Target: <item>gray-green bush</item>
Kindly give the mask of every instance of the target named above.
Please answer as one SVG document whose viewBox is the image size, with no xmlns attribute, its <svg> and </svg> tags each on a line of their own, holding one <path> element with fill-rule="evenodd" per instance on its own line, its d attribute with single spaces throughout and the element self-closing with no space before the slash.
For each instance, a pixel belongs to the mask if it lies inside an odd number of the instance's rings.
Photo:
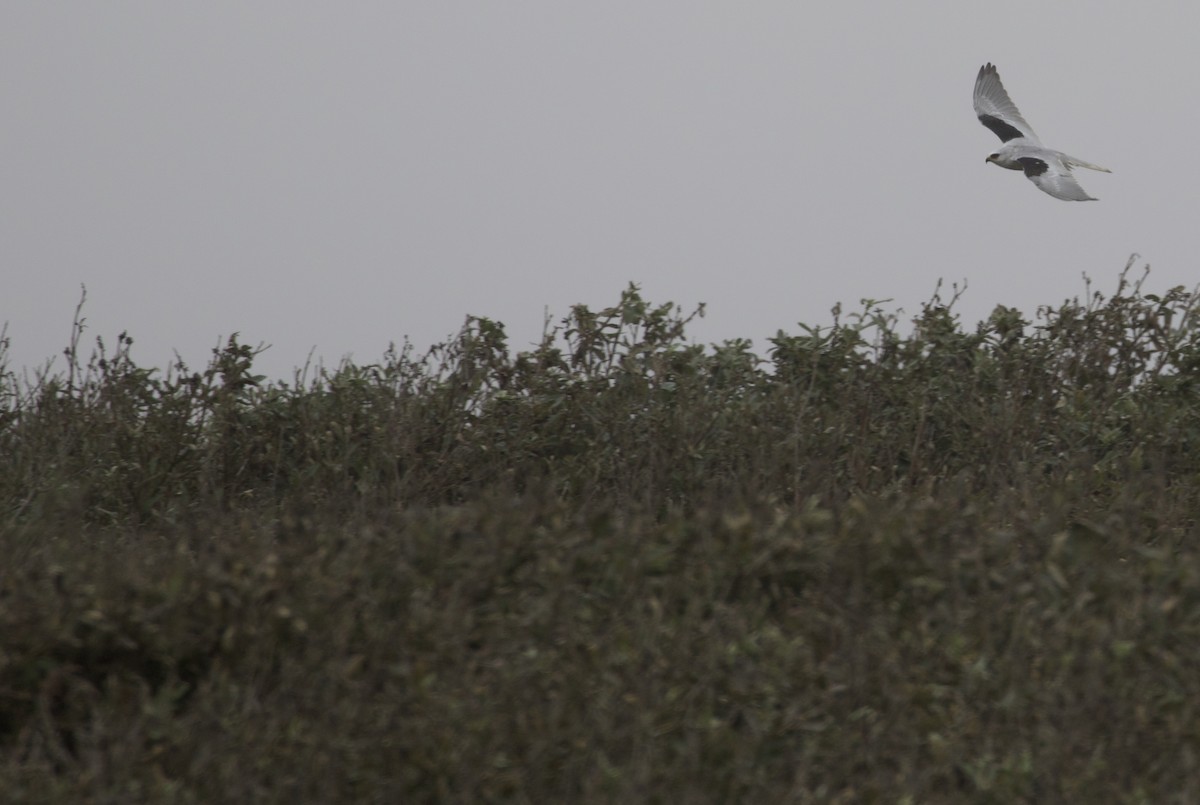
<svg viewBox="0 0 1200 805">
<path fill-rule="evenodd" d="M 824 326 L 776 334 L 763 358 L 743 339 L 703 349 L 686 338 L 694 312 L 646 301 L 632 285 L 606 310 L 577 306 L 531 350 L 512 353 L 502 324 L 477 317 L 428 353 L 391 348 L 379 362 L 270 381 L 254 372 L 256 350 L 231 337 L 201 372 L 178 363 L 165 373 L 137 366 L 127 334 L 81 358 L 81 313 L 62 370 L 24 381 L 0 358 L 0 789 L 14 801 L 633 801 L 1196 802 L 1200 732 L 1200 566 L 1195 522 L 1200 481 L 1195 381 L 1200 355 L 1194 294 L 1178 287 L 1156 297 L 1122 274 L 1116 292 L 1044 307 L 1031 321 L 1003 306 L 970 331 L 938 294 L 903 328 L 899 315 L 872 301 Z"/>
</svg>

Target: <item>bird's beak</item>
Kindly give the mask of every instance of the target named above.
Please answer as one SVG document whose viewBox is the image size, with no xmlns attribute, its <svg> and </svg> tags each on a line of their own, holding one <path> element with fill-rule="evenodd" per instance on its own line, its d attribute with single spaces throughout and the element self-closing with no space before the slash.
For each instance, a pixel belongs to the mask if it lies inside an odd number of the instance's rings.
<svg viewBox="0 0 1200 805">
<path fill-rule="evenodd" d="M 989 156 L 985 158 L 985 163 L 994 161 L 992 156 L 990 154 Z"/>
</svg>

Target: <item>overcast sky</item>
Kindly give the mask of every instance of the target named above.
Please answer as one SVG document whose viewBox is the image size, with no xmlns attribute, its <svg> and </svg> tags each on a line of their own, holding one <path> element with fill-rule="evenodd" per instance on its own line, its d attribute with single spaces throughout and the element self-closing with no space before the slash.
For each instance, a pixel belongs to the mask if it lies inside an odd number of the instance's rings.
<svg viewBox="0 0 1200 805">
<path fill-rule="evenodd" d="M 939 280 L 969 284 L 960 309 L 971 325 L 1001 302 L 1027 312 L 1084 293 L 1083 272 L 1108 292 L 1133 251 L 1152 265 L 1151 291 L 1200 281 L 1200 170 L 1195 145 L 1200 109 L 1199 7 L 1193 3 L 877 2 L 365 2 L 26 3 L 0 2 L 0 322 L 7 322 L 13 363 L 32 367 L 62 351 L 81 284 L 87 285 L 88 340 L 129 330 L 139 364 L 165 367 L 176 350 L 197 369 L 222 336 L 274 345 L 256 365 L 284 377 L 314 349 L 330 366 L 345 356 L 367 364 L 406 336 L 423 348 L 457 330 L 468 313 L 501 320 L 518 349 L 536 340 L 546 309 L 558 319 L 575 303 L 606 307 L 633 280 L 653 302 L 708 303 L 707 317 L 691 331 L 698 342 L 750 337 L 761 355 L 775 331 L 828 322 L 833 304 L 890 298 L 912 315 Z M 983 62 L 994 61 L 1015 102 L 1046 144 L 1114 170 L 1077 175 L 1098 202 L 1064 203 L 1042 193 L 1022 176 L 983 162 L 999 141 L 974 118 L 970 90 Z"/>
</svg>

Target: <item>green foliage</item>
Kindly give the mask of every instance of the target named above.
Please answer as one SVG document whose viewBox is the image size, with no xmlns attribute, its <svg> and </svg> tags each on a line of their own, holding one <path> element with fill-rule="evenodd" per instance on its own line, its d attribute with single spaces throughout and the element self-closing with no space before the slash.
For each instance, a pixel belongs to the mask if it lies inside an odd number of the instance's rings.
<svg viewBox="0 0 1200 805">
<path fill-rule="evenodd" d="M 340 365 L 272 383 L 253 370 L 258 350 L 229 337 L 204 370 L 139 368 L 126 333 L 80 358 L 85 321 L 79 311 L 64 370 L 24 380 L 8 367 L 0 341 L 0 785 L 9 801 L 418 801 L 1185 802 L 1200 799 L 1200 592 L 1195 513 L 1200 502 L 1200 427 L 1194 402 L 1200 347 L 1195 295 L 1179 287 L 1155 296 L 1122 275 L 1116 292 L 1040 309 L 1032 321 L 1004 306 L 969 331 L 939 291 L 902 330 L 899 316 L 873 300 L 829 325 L 776 334 L 765 359 L 741 339 L 703 348 L 685 336 L 695 313 L 646 301 L 632 285 L 610 309 L 576 306 L 530 350 L 511 354 L 503 324 L 472 316 L 456 336 L 424 353 L 392 347 L 376 365 Z"/>
</svg>

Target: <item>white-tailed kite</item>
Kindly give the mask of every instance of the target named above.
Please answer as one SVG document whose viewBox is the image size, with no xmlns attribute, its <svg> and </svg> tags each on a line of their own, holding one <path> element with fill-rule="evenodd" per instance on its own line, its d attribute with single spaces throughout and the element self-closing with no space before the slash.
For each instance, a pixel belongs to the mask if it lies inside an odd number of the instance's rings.
<svg viewBox="0 0 1200 805">
<path fill-rule="evenodd" d="M 1096 200 L 1085 192 L 1071 173 L 1071 168 L 1080 167 L 1103 172 L 1111 172 L 1104 168 L 1044 147 L 1030 126 L 1023 118 L 1003 87 L 995 66 L 988 62 L 979 71 L 974 89 L 974 109 L 981 123 L 997 135 L 1004 143 L 999 150 L 990 154 L 985 160 L 1007 169 L 1020 170 L 1041 190 L 1058 199 L 1072 201 Z"/>
</svg>

